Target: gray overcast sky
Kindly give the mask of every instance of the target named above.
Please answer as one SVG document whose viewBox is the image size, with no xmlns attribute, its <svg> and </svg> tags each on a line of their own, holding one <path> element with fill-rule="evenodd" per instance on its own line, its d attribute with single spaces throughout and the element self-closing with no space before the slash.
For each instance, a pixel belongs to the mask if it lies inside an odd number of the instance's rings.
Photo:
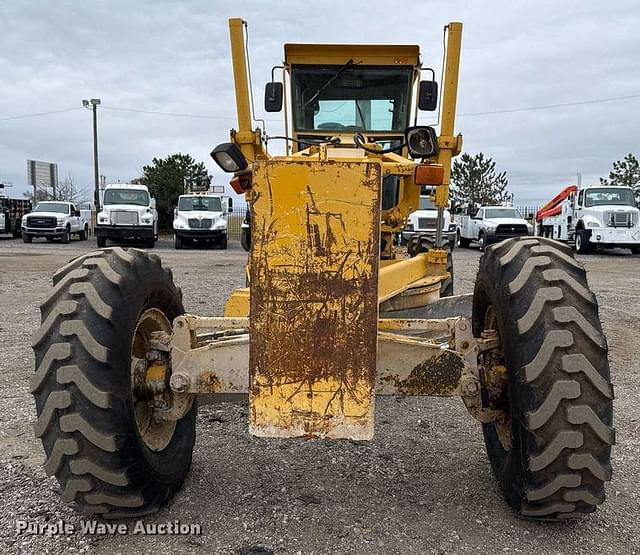
<svg viewBox="0 0 640 555">
<path fill-rule="evenodd" d="M 70 172 L 79 186 L 92 186 L 91 114 L 80 107 L 82 98 L 99 97 L 103 102 L 99 115 L 100 169 L 109 181 L 126 180 L 141 174 L 141 168 L 154 157 L 184 151 L 205 162 L 219 185 L 227 181 L 207 155 L 214 145 L 227 139 L 235 113 L 226 18 L 239 15 L 249 22 L 254 89 L 260 115 L 263 87 L 272 66 L 281 61 L 283 42 L 371 42 L 420 44 L 424 65 L 441 69 L 442 26 L 453 19 L 465 23 L 458 111 L 463 114 L 640 94 L 640 3 L 636 1 L 596 1 L 422 2 L 354 1 L 350 2 L 196 1 L 191 2 L 137 1 L 0 1 L 0 179 L 13 182 L 12 197 L 26 189 L 26 159 L 58 162 L 60 180 Z M 593 182 L 610 171 L 611 163 L 630 152 L 640 155 L 640 97 L 630 99 L 543 110 L 459 117 L 457 127 L 464 135 L 465 152 L 485 151 L 508 176 L 518 204 L 546 201 L 582 171 L 584 183 Z M 189 118 L 120 111 L 108 108 L 125 108 L 219 117 Z M 7 120 L 1 118 L 67 108 L 79 109 L 46 116 Z M 282 133 L 281 123 L 268 122 L 269 134 Z"/>
</svg>

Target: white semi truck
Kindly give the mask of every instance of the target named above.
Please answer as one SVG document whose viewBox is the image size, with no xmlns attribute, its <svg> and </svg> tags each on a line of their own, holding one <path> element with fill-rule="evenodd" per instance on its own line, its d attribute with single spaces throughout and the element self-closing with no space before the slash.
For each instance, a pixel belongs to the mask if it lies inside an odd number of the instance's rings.
<svg viewBox="0 0 640 555">
<path fill-rule="evenodd" d="M 158 219 L 155 200 L 150 194 L 145 185 L 127 184 L 110 184 L 105 187 L 102 199 L 102 209 L 97 217 L 96 228 L 96 237 L 98 248 L 106 247 L 107 240 L 116 241 L 133 241 L 141 243 L 148 248 L 154 248 L 158 235 Z"/>
<path fill-rule="evenodd" d="M 633 254 L 640 254 L 640 214 L 632 188 L 623 186 L 598 186 L 581 187 L 571 186 L 567 187 L 536 213 L 537 233 L 538 235 L 573 244 L 578 253 L 587 253 L 596 248 L 629 248 Z"/>
<path fill-rule="evenodd" d="M 231 198 L 207 193 L 193 193 L 181 195 L 178 200 L 178 205 L 174 212 L 173 230 L 174 230 L 175 249 L 182 249 L 185 243 L 215 244 L 222 249 L 226 249 L 228 241 L 227 216 L 231 208 Z"/>
<path fill-rule="evenodd" d="M 513 237 L 531 235 L 534 227 L 527 222 L 516 208 L 503 206 L 481 206 L 472 214 L 454 216 L 457 226 L 457 238 L 459 247 L 469 247 L 472 241 L 477 243 L 481 251 L 491 244 Z"/>
</svg>

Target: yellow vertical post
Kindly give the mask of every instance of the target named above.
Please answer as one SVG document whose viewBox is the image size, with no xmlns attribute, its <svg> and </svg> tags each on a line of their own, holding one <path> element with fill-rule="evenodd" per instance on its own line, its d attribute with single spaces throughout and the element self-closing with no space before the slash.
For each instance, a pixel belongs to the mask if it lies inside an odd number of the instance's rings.
<svg viewBox="0 0 640 555">
<path fill-rule="evenodd" d="M 459 138 L 454 137 L 454 129 L 456 110 L 462 31 L 463 25 L 459 22 L 450 22 L 448 26 L 448 34 L 441 111 L 441 119 L 438 161 L 444 168 L 444 176 L 443 185 L 438 187 L 436 193 L 436 206 L 440 208 L 446 208 L 448 203 L 451 166 L 452 157 L 460 151 L 461 146 Z"/>
<path fill-rule="evenodd" d="M 233 139 L 238 144 L 246 158 L 252 162 L 256 157 L 255 140 L 255 134 L 252 129 L 250 95 L 247 66 L 247 59 L 245 45 L 245 21 L 240 18 L 230 18 L 228 22 L 229 26 L 230 42 L 238 124 L 238 130 Z"/>
</svg>

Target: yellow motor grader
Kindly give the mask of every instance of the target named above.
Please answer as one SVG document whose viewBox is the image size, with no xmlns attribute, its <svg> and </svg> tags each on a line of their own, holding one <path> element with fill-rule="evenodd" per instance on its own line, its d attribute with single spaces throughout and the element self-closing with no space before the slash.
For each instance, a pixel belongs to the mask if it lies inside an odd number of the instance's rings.
<svg viewBox="0 0 640 555">
<path fill-rule="evenodd" d="M 253 123 L 245 21 L 229 20 L 238 123 L 229 140 L 211 152 L 217 164 L 232 175 L 233 189 L 245 194 L 251 210 L 251 242 L 246 287 L 232 293 L 222 317 L 201 317 L 185 313 L 181 293 L 157 256 L 136 249 L 102 249 L 76 258 L 53 275 L 54 288 L 42 306 L 42 324 L 34 339 L 36 366 L 31 385 L 37 408 L 35 431 L 46 451 L 45 470 L 60 481 L 63 499 L 86 512 L 112 518 L 142 516 L 159 509 L 180 487 L 191 465 L 198 393 L 249 395 L 249 432 L 256 436 L 370 440 L 374 434 L 374 403 L 377 395 L 423 395 L 460 396 L 472 417 L 481 423 L 492 469 L 514 511 L 527 517 L 552 520 L 577 517 L 593 511 L 604 499 L 604 482 L 611 478 L 610 453 L 614 438 L 607 346 L 585 272 L 568 247 L 541 237 L 516 237 L 489 247 L 482 257 L 473 295 L 453 295 L 451 248 L 442 237 L 442 214 L 448 203 L 451 158 L 461 151 L 462 137 L 454 132 L 462 23 L 448 23 L 440 96 L 434 70 L 423 68 L 418 45 L 285 44 L 283 64 L 274 68 L 265 89 L 265 111 L 284 112 L 284 136 L 270 137 Z M 406 256 L 393 243 L 424 190 L 430 191 L 440 216 L 435 235 L 413 235 Z M 417 123 L 418 112 L 438 109 L 439 131 Z M 266 147 L 273 140 L 285 140 L 286 155 L 271 156 Z"/>
</svg>

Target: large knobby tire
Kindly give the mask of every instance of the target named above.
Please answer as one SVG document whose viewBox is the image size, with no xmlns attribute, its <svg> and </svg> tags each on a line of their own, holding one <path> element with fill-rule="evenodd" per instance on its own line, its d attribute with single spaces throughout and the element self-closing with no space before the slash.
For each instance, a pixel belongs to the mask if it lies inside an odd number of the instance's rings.
<svg viewBox="0 0 640 555">
<path fill-rule="evenodd" d="M 70 228 L 71 227 L 67 226 L 62 236 L 61 237 L 61 241 L 63 244 L 67 244 L 70 242 L 71 238 L 71 233 Z"/>
<path fill-rule="evenodd" d="M 574 260 L 570 247 L 549 239 L 527 237 L 510 239 L 488 248 L 481 261 L 474 293 L 473 312 L 474 335 L 479 336 L 490 312 L 494 313 L 508 375 L 508 393 L 511 438 L 506 443 L 495 424 L 483 424 L 486 445 L 493 471 L 510 505 L 523 516 L 548 520 L 574 518 L 593 511 L 605 499 L 604 482 L 611 479 L 610 452 L 615 439 L 612 421 L 613 390 L 610 380 L 606 341 L 600 323 L 596 299 L 589 289 L 584 268 Z"/>
<path fill-rule="evenodd" d="M 407 250 L 410 257 L 415 257 L 418 253 L 427 252 L 435 249 L 435 236 L 427 234 L 420 234 L 414 233 L 411 237 L 408 244 Z M 453 283 L 454 279 L 453 277 L 454 273 L 452 253 L 449 244 L 448 238 L 443 237 L 442 241 L 443 243 L 442 248 L 447 251 L 446 271 L 451 275 L 441 283 L 440 292 L 440 297 L 446 297 L 453 296 L 454 292 Z"/>
<path fill-rule="evenodd" d="M 174 246 L 176 250 L 180 250 L 183 249 L 183 242 L 182 237 L 177 234 L 175 234 L 174 237 Z"/>
<path fill-rule="evenodd" d="M 184 311 L 180 292 L 174 284 L 170 270 L 163 268 L 158 257 L 136 249 L 113 248 L 81 255 L 55 273 L 53 291 L 41 306 L 42 324 L 34 339 L 36 371 L 32 378 L 31 389 L 35 398 L 38 418 L 34 427 L 36 435 L 41 438 L 46 454 L 45 471 L 59 480 L 64 502 L 75 501 L 78 508 L 86 512 L 113 518 L 138 516 L 157 511 L 181 487 L 190 466 L 195 437 L 196 405 L 171 428 L 163 428 L 162 445 L 152 444 L 138 426 L 132 394 L 131 363 L 133 340 L 141 314 L 160 311 L 170 322 Z M 146 421 L 148 431 L 152 421 Z"/>
<path fill-rule="evenodd" d="M 29 234 L 25 232 L 25 233 L 22 234 L 22 238 L 24 243 L 32 243 L 33 238 L 32 235 Z"/>
<path fill-rule="evenodd" d="M 100 236 L 96 237 L 97 246 L 100 248 L 102 248 L 106 247 L 107 239 L 104 237 L 98 237 Z"/>
</svg>

